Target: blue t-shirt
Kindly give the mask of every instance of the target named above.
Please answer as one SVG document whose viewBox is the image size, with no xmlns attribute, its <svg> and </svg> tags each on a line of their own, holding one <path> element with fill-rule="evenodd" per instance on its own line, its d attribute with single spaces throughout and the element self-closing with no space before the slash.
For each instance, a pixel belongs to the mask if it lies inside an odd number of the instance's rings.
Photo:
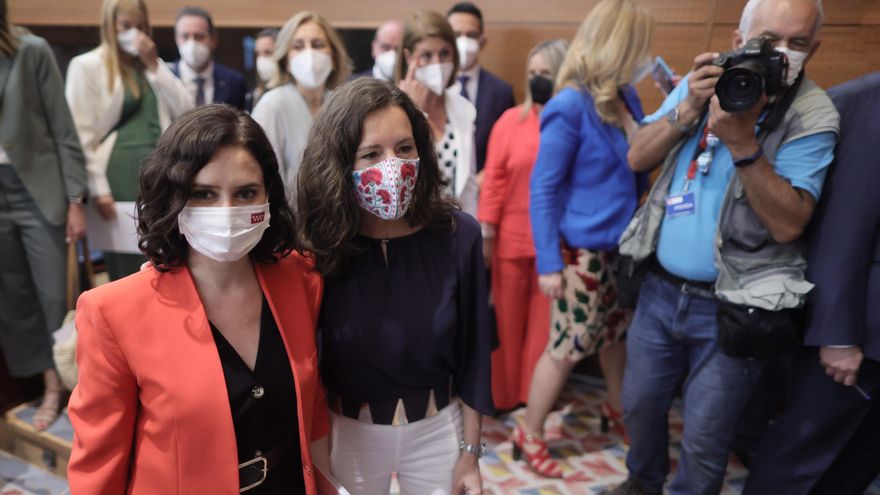
<svg viewBox="0 0 880 495">
<path fill-rule="evenodd" d="M 660 228 L 657 255 L 662 266 L 671 273 L 690 280 L 710 282 L 715 280 L 718 275 L 714 255 L 714 242 L 722 201 L 730 180 L 735 170 L 730 152 L 720 141 L 714 148 L 714 155 L 708 174 L 699 173 L 687 191 L 693 192 L 696 205 L 694 213 L 672 217 L 665 215 Z M 836 136 L 831 132 L 821 132 L 793 140 L 780 147 L 775 158 L 774 168 L 778 174 L 789 181 L 793 186 L 807 191 L 818 201 L 827 168 L 833 158 Z M 675 170 L 668 195 L 677 195 L 683 192 L 688 167 L 706 124 L 705 118 L 697 131 L 682 147 L 677 158 Z M 644 119 L 642 124 L 649 124 L 664 118 L 669 111 L 687 98 L 689 77 L 685 77 L 669 95 L 658 110 Z"/>
</svg>

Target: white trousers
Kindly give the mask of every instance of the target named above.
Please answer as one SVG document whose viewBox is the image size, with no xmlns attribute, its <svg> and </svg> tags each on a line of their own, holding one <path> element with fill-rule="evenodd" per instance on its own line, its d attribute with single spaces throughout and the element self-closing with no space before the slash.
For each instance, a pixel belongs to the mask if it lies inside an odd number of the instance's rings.
<svg viewBox="0 0 880 495">
<path fill-rule="evenodd" d="M 362 422 L 332 412 L 331 469 L 334 477 L 353 495 L 387 495 L 390 491 L 392 473 L 396 473 L 402 495 L 451 495 L 454 466 L 460 456 L 458 445 L 462 435 L 462 419 L 460 403 L 456 400 L 430 418 L 401 426 L 380 425 Z"/>
</svg>

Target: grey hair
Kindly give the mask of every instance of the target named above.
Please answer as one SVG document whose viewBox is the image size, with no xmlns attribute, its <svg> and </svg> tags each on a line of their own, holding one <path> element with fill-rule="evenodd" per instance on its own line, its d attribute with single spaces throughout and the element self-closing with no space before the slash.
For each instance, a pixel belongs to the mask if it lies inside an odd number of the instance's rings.
<svg viewBox="0 0 880 495">
<path fill-rule="evenodd" d="M 757 9 L 765 0 L 748 0 L 748 1 L 743 10 L 739 25 L 739 31 L 743 37 L 747 36 L 752 26 L 754 13 Z M 822 0 L 812 0 L 817 12 L 817 19 L 812 34 L 813 38 L 817 34 L 823 23 L 824 19 L 824 10 L 822 4 Z"/>
</svg>

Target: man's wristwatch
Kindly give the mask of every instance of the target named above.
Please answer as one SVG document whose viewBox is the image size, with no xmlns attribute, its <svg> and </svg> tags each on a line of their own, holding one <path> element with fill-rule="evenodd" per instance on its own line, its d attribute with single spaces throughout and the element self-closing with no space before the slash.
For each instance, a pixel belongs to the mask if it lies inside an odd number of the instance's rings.
<svg viewBox="0 0 880 495">
<path fill-rule="evenodd" d="M 79 205 L 85 204 L 85 195 L 81 195 L 77 196 L 68 196 L 67 201 L 68 199 L 68 203 L 77 204 L 81 204 Z"/>
<path fill-rule="evenodd" d="M 690 134 L 696 127 L 699 120 L 687 125 L 683 124 L 680 119 L 680 111 L 677 105 L 670 111 L 666 115 L 666 119 L 669 124 L 674 128 L 678 130 L 684 134 Z"/>
<path fill-rule="evenodd" d="M 472 444 L 467 444 L 464 440 L 460 440 L 459 445 L 459 451 L 469 453 L 473 455 L 478 459 L 482 457 L 486 449 L 486 443 L 481 443 L 476 445 Z"/>
</svg>

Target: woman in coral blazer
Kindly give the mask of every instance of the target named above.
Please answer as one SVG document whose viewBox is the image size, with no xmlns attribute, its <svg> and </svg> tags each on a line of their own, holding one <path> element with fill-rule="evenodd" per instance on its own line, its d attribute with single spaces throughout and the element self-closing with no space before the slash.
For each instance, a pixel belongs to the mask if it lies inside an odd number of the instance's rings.
<svg viewBox="0 0 880 495">
<path fill-rule="evenodd" d="M 292 252 L 294 227 L 273 151 L 261 129 L 249 116 L 228 106 L 211 105 L 188 112 L 169 128 L 141 170 L 138 206 L 140 246 L 154 267 L 87 292 L 79 299 L 77 316 L 79 381 L 68 407 L 75 434 L 68 475 L 72 494 L 261 494 L 316 493 L 314 462 L 326 462 L 329 425 L 326 403 L 316 366 L 315 329 L 323 282 L 307 258 Z"/>
</svg>

